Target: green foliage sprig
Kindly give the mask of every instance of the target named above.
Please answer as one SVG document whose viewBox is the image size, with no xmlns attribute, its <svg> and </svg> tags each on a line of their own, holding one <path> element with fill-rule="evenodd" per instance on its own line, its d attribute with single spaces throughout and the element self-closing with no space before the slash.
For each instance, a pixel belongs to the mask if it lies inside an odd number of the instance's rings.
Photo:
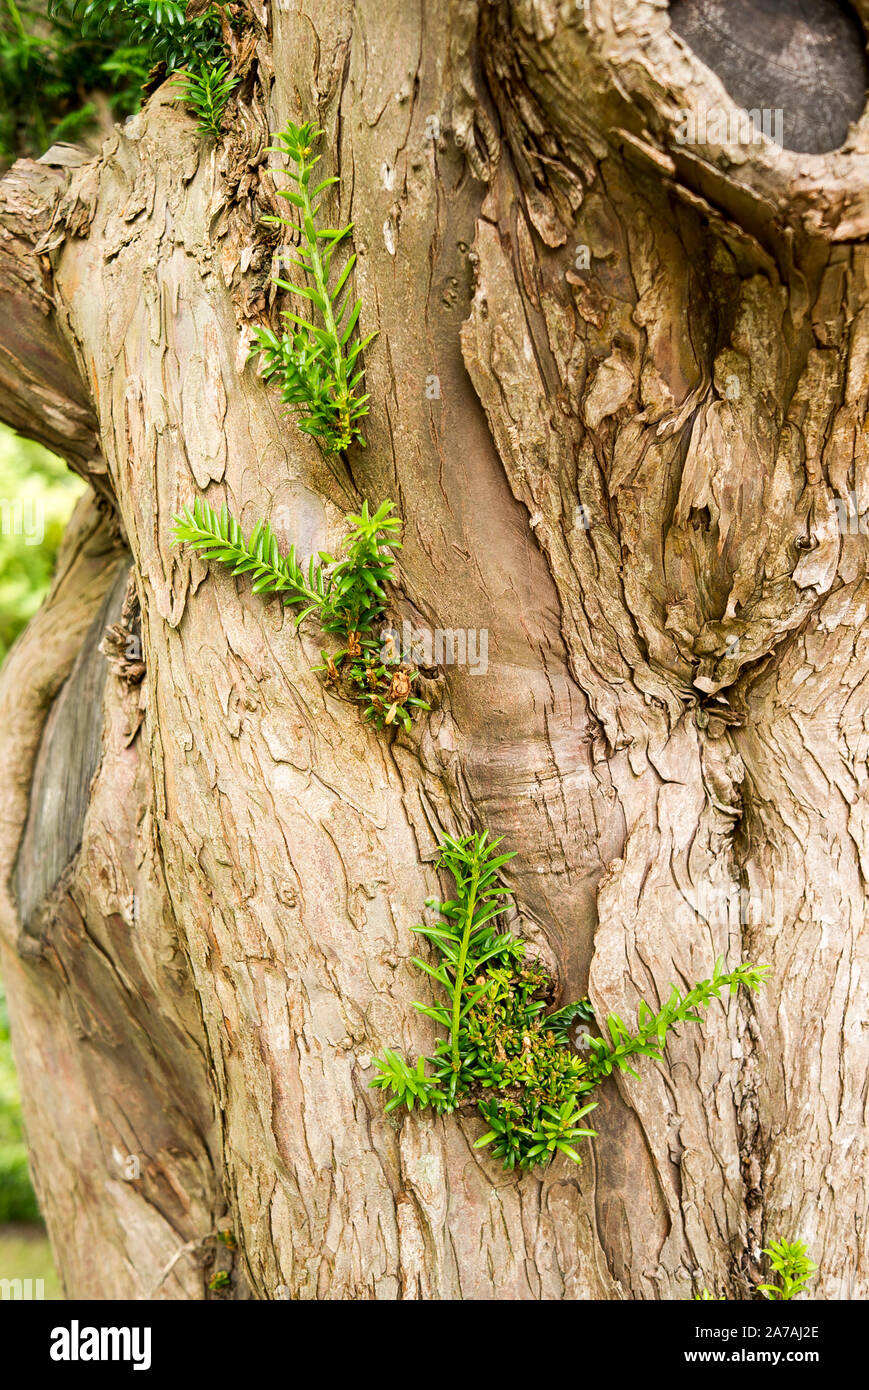
<svg viewBox="0 0 869 1390">
<path fill-rule="evenodd" d="M 107 98 L 113 115 L 120 118 L 134 111 L 148 67 L 144 49 L 125 49 L 126 30 L 110 23 L 100 35 L 82 36 L 78 24 L 62 8 L 49 18 L 43 5 L 22 0 L 0 0 L 0 171 L 18 156 L 39 156 L 57 140 L 76 141 L 85 138 L 97 120 L 97 106 L 92 97 L 97 91 Z"/>
<path fill-rule="evenodd" d="M 100 104 L 107 98 L 116 120 L 134 113 L 141 101 L 144 86 L 155 67 L 161 63 L 169 74 L 185 67 L 194 72 L 214 70 L 225 59 L 223 28 L 228 11 L 214 3 L 196 18 L 187 20 L 184 0 L 50 0 L 47 6 L 29 0 L 0 0 L 0 168 L 20 155 L 38 155 L 58 140 L 74 141 L 86 139 L 98 122 Z"/>
<path fill-rule="evenodd" d="M 188 543 L 208 560 L 216 560 L 231 567 L 233 575 L 251 574 L 254 592 L 279 593 L 286 603 L 305 605 L 295 621 L 298 625 L 315 610 L 325 632 L 345 634 L 368 627 L 383 613 L 386 600 L 385 584 L 393 577 L 394 550 L 401 547 L 396 534 L 402 525 L 392 503 L 386 500 L 372 517 L 366 501 L 360 514 L 347 517 L 352 529 L 344 544 L 345 554 L 341 561 L 323 551 L 310 558 L 306 571 L 298 562 L 294 545 L 286 556 L 281 556 L 276 536 L 267 522 L 259 522 L 248 539 L 225 505 L 219 514 L 201 497 L 174 519 L 175 540 Z"/>
<path fill-rule="evenodd" d="M 175 83 L 180 89 L 177 100 L 185 100 L 188 107 L 198 120 L 198 131 L 202 136 L 220 137 L 222 120 L 231 94 L 239 82 L 239 78 L 228 76 L 230 65 L 227 61 L 211 66 L 204 62 L 183 71 L 175 78 Z"/>
<path fill-rule="evenodd" d="M 353 301 L 349 280 L 357 257 L 351 253 L 330 289 L 332 257 L 352 229 L 352 224 L 337 229 L 316 227 L 321 195 L 338 180 L 326 177 L 311 188 L 311 179 L 319 158 L 312 150 L 322 132 L 309 123 L 301 125 L 290 123 L 269 149 L 290 161 L 286 172 L 296 187 L 277 191 L 297 209 L 301 242 L 288 262 L 302 273 L 305 283 L 300 284 L 277 277 L 275 285 L 310 302 L 318 323 L 285 309 L 282 315 L 286 328 L 280 335 L 267 328 L 258 328 L 253 353 L 262 356 L 264 377 L 280 386 L 282 400 L 298 418 L 299 429 L 317 439 L 326 451 L 344 450 L 356 439 L 364 445 L 359 422 L 368 412 L 369 393 L 359 393 L 365 370 L 358 365 L 359 356 L 375 335 L 350 343 L 359 317 L 361 300 Z M 279 226 L 295 227 L 295 220 L 271 215 L 263 220 Z"/>
<path fill-rule="evenodd" d="M 440 958 L 435 966 L 415 956 L 412 961 L 442 988 L 448 1002 L 414 1006 L 446 1031 L 430 1057 L 420 1057 L 413 1067 L 391 1049 L 373 1062 L 378 1073 L 369 1085 L 389 1091 L 388 1112 L 401 1106 L 449 1113 L 465 1103 L 475 1104 L 488 1126 L 475 1147 L 490 1146 L 507 1169 L 543 1167 L 560 1151 L 579 1164 L 576 1141 L 596 1134 L 581 1123 L 597 1103 L 584 1100 L 615 1067 L 633 1073 L 628 1060 L 636 1054 L 660 1059 L 668 1031 L 682 1022 L 699 1021 L 697 1010 L 725 989 L 758 988 L 767 968 L 741 965 L 728 974 L 719 959 L 712 975 L 683 996 L 674 988 L 666 1005 L 655 1013 L 641 1000 L 638 1030 L 633 1035 L 615 1013 L 606 1020 L 610 1039 L 584 1035 L 585 1058 L 566 1045 L 570 1030 L 594 1017 L 587 999 L 547 1015 L 545 1011 L 554 994 L 554 981 L 539 963 L 526 957 L 526 943 L 505 929 L 500 918 L 512 898 L 500 879 L 501 868 L 514 856 L 497 852 L 501 842 L 484 833 L 444 840 L 438 865 L 454 878 L 456 897 L 446 902 L 428 901 L 439 913 L 438 923 L 414 928 L 434 946 Z"/>
<path fill-rule="evenodd" d="M 380 661 L 378 645 L 368 634 L 384 613 L 387 600 L 385 585 L 392 579 L 395 561 L 393 552 L 402 546 L 398 536 L 402 523 L 389 500 L 371 514 L 366 500 L 359 514 L 347 517 L 351 527 L 339 558 L 322 551 L 304 566 L 298 561 L 294 545 L 284 557 L 271 527 L 261 520 L 248 539 L 225 505 L 219 514 L 201 497 L 173 520 L 175 542 L 189 544 L 206 559 L 227 565 L 235 576 L 250 574 L 254 592 L 278 594 L 287 605 L 300 606 L 295 626 L 314 614 L 323 632 L 338 638 L 344 644 L 338 652 L 322 652 L 323 665 L 314 669 L 325 671 L 329 681 L 335 683 L 345 674 L 352 697 L 364 706 L 364 716 L 380 727 L 400 721 L 409 730 L 414 709 L 429 709 L 429 705 L 413 693 L 418 672 L 402 665 L 391 671 Z"/>
<path fill-rule="evenodd" d="M 185 0 L 50 0 L 49 11 L 52 15 L 65 15 L 75 21 L 83 35 L 101 36 L 110 28 L 124 32 L 128 45 L 136 45 L 144 49 L 149 67 L 162 62 L 169 73 L 186 66 L 219 61 L 224 51 L 218 5 L 213 5 L 195 19 L 187 20 Z"/>
<path fill-rule="evenodd" d="M 732 973 L 725 973 L 723 958 L 719 958 L 715 963 L 712 979 L 699 981 L 684 997 L 674 985 L 667 1003 L 655 1013 L 642 998 L 638 1006 L 638 1027 L 636 1033 L 631 1033 L 618 1015 L 610 1014 L 606 1021 L 611 1041 L 587 1035 L 585 1039 L 590 1051 L 589 1070 L 597 1079 L 604 1079 L 616 1067 L 637 1078 L 638 1074 L 629 1064 L 629 1057 L 643 1055 L 663 1062 L 663 1049 L 669 1030 L 680 1023 L 702 1021 L 698 1008 L 705 1007 L 726 988 L 733 996 L 741 986 L 754 990 L 759 987 L 769 967 L 738 966 Z"/>
<path fill-rule="evenodd" d="M 790 1301 L 803 1291 L 818 1268 L 808 1257 L 806 1244 L 800 1241 L 790 1242 L 783 1240 L 771 1242 L 770 1248 L 764 1248 L 763 1253 L 769 1257 L 774 1275 L 779 1275 L 780 1284 L 761 1284 L 756 1286 L 768 1301 Z M 724 1295 L 714 1296 L 706 1286 L 693 1294 L 693 1301 L 726 1301 Z"/>
<path fill-rule="evenodd" d="M 0 169 L 20 155 L 40 155 L 54 142 L 86 140 L 97 126 L 107 97 L 113 118 L 122 119 L 139 108 L 146 83 L 161 64 L 168 74 L 187 67 L 192 73 L 211 73 L 226 59 L 224 33 L 227 22 L 236 23 L 227 7 L 213 3 L 195 18 L 187 20 L 185 0 L 50 0 L 47 6 L 36 0 L 0 0 Z"/>
<path fill-rule="evenodd" d="M 782 1281 L 778 1284 L 771 1283 L 758 1285 L 759 1289 L 769 1301 L 790 1301 L 802 1292 L 819 1267 L 808 1257 L 806 1244 L 801 1241 L 789 1242 L 782 1239 L 774 1242 L 762 1252 L 769 1257 L 773 1272 Z"/>
</svg>

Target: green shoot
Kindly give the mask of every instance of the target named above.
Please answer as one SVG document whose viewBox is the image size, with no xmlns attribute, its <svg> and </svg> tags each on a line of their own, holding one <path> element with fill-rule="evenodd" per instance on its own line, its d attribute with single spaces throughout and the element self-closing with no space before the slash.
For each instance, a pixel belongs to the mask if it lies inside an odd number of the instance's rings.
<svg viewBox="0 0 869 1390">
<path fill-rule="evenodd" d="M 767 1300 L 789 1301 L 805 1290 L 806 1284 L 818 1268 L 808 1257 L 805 1244 L 799 1241 L 791 1243 L 780 1239 L 762 1252 L 769 1257 L 773 1272 L 780 1277 L 781 1284 L 762 1284 L 757 1286 Z M 725 1301 L 725 1296 L 721 1295 L 717 1298 L 704 1286 L 700 1291 L 693 1293 L 693 1301 Z"/>
<path fill-rule="evenodd" d="M 758 1286 L 768 1301 L 788 1301 L 793 1299 L 804 1290 L 808 1282 L 817 1270 L 818 1266 L 809 1259 L 805 1243 L 800 1241 L 790 1242 L 780 1240 L 771 1243 L 770 1247 L 762 1250 L 769 1258 L 774 1273 L 782 1281 L 778 1284 L 762 1284 Z"/>
<path fill-rule="evenodd" d="M 390 501 L 384 502 L 372 516 L 366 500 L 360 514 L 347 517 L 352 529 L 344 544 L 344 557 L 339 559 L 320 551 L 318 561 L 311 557 L 306 570 L 298 563 L 294 546 L 282 558 L 275 535 L 267 523 L 259 522 L 248 540 L 225 506 L 219 514 L 200 497 L 173 522 L 175 541 L 187 543 L 208 560 L 216 560 L 231 568 L 233 575 L 251 574 L 254 592 L 279 593 L 285 603 L 305 605 L 296 620 L 298 626 L 310 613 L 317 611 L 323 631 L 345 635 L 370 627 L 384 612 L 386 597 L 384 585 L 391 580 L 394 564 L 392 551 L 401 547 L 397 535 L 402 523 Z"/>
<path fill-rule="evenodd" d="M 584 1040 L 590 1051 L 590 1072 L 601 1080 L 610 1074 L 615 1066 L 637 1078 L 637 1074 L 628 1064 L 628 1059 L 635 1055 L 649 1056 L 658 1061 L 663 1061 L 663 1049 L 669 1030 L 680 1023 L 702 1021 L 696 1009 L 707 1006 L 712 998 L 719 998 L 722 990 L 728 988 L 732 996 L 741 985 L 751 990 L 758 989 L 769 967 L 738 966 L 731 974 L 725 973 L 723 957 L 715 961 L 713 977 L 699 982 L 684 997 L 673 985 L 667 1004 L 656 1014 L 642 998 L 638 1007 L 638 1030 L 632 1035 L 618 1015 L 610 1014 L 606 1020 L 611 1042 L 585 1034 Z"/>
<path fill-rule="evenodd" d="M 313 614 L 323 632 L 337 638 L 343 646 L 335 653 L 322 652 L 323 665 L 318 667 L 334 685 L 343 674 L 353 699 L 362 705 L 364 717 L 373 721 L 376 728 L 399 723 L 410 730 L 413 710 L 431 708 L 413 692 L 419 673 L 405 666 L 390 670 L 379 661 L 377 644 L 366 635 L 384 615 L 387 598 L 386 585 L 392 580 L 395 561 L 393 552 L 402 546 L 397 536 L 402 524 L 390 501 L 385 501 L 372 515 L 365 501 L 360 513 L 347 517 L 351 527 L 339 558 L 321 551 L 317 558 L 310 557 L 306 566 L 298 561 L 294 545 L 282 556 L 275 534 L 267 523 L 260 521 L 248 539 L 225 505 L 219 514 L 200 496 L 173 521 L 175 543 L 186 543 L 207 560 L 227 565 L 234 576 L 251 575 L 254 593 L 278 594 L 284 603 L 297 608 L 296 627 Z"/>
<path fill-rule="evenodd" d="M 289 160 L 286 172 L 296 187 L 277 191 L 297 210 L 301 241 L 289 263 L 302 274 L 303 284 L 276 277 L 275 285 L 310 302 L 318 323 L 284 310 L 285 331 L 279 335 L 266 328 L 258 328 L 253 352 L 264 357 L 263 377 L 280 385 L 283 403 L 297 415 L 300 429 L 318 440 L 327 453 L 345 449 L 356 439 L 364 445 L 359 422 L 368 412 L 369 394 L 359 392 L 365 371 L 359 365 L 359 356 L 375 335 L 350 342 L 360 314 L 361 300 L 353 301 L 349 281 L 357 257 L 351 253 L 330 290 L 333 254 L 352 231 L 352 223 L 340 229 L 316 227 L 321 195 L 338 180 L 326 177 L 311 188 L 311 177 L 320 158 L 312 150 L 322 132 L 309 123 L 301 125 L 289 124 L 270 149 Z M 295 227 L 294 219 L 272 216 L 263 220 L 282 226 Z"/>
<path fill-rule="evenodd" d="M 231 94 L 240 81 L 237 77 L 228 77 L 229 61 L 213 66 L 203 62 L 196 67 L 185 70 L 176 77 L 175 84 L 181 89 L 176 99 L 185 101 L 188 107 L 198 120 L 197 130 L 201 135 L 219 138 L 223 116 Z"/>
<path fill-rule="evenodd" d="M 483 833 L 459 839 L 445 837 L 438 865 L 452 874 L 456 897 L 446 902 L 429 901 L 439 914 L 436 924 L 416 927 L 440 956 L 436 965 L 415 956 L 412 961 L 445 993 L 446 1001 L 414 1006 L 444 1030 L 431 1057 L 420 1057 L 413 1066 L 391 1049 L 373 1063 L 377 1073 L 370 1085 L 388 1092 L 387 1112 L 402 1107 L 448 1113 L 465 1101 L 475 1103 L 487 1126 L 475 1147 L 490 1146 L 507 1169 L 544 1167 L 559 1152 L 579 1164 L 576 1142 L 596 1135 L 582 1123 L 596 1104 L 587 1097 L 616 1066 L 628 1071 L 627 1058 L 638 1053 L 659 1059 L 668 1030 L 678 1023 L 699 1020 L 697 1010 L 725 989 L 758 988 L 765 970 L 743 965 L 726 975 L 719 960 L 711 980 L 701 981 L 684 998 L 674 989 L 666 1006 L 655 1014 L 641 1003 L 639 1028 L 633 1036 L 614 1014 L 608 1021 L 610 1040 L 586 1036 L 587 1060 L 568 1045 L 577 1023 L 591 1021 L 593 1014 L 587 999 L 546 1015 L 555 983 L 538 962 L 525 958 L 526 944 L 502 926 L 501 917 L 511 898 L 499 876 L 512 855 L 498 853 L 500 842 Z"/>
</svg>

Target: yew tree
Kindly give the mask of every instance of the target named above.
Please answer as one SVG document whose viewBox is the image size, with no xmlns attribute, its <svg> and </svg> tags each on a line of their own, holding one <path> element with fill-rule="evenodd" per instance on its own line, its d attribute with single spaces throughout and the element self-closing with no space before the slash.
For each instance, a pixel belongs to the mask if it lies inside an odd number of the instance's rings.
<svg viewBox="0 0 869 1390">
<path fill-rule="evenodd" d="M 829 0 L 629 0 L 234 0 L 224 27 L 234 85 L 218 137 L 206 135 L 158 72 L 142 109 L 92 153 L 65 144 L 14 165 L 0 183 L 0 418 L 62 456 L 90 485 L 69 526 L 51 593 L 0 671 L 0 949 L 36 1184 L 67 1293 L 81 1297 L 205 1299 L 219 1267 L 226 1298 L 689 1299 L 698 1282 L 736 1299 L 751 1296 L 771 1237 L 803 1238 L 819 1266 L 818 1295 L 866 1297 L 866 885 L 869 878 L 869 551 L 869 117 L 864 116 L 866 0 L 847 12 Z M 435 864 L 444 835 L 502 835 L 515 929 L 555 974 L 561 1003 L 589 995 L 599 1026 L 708 973 L 716 957 L 771 966 L 762 991 L 738 994 L 668 1042 L 666 1062 L 605 1083 L 580 1168 L 562 1153 L 542 1172 L 507 1172 L 483 1149 L 477 1112 L 386 1114 L 371 1061 L 389 1047 L 413 1057 L 432 1048 L 414 932 L 427 898 L 446 894 Z M 200 496 L 306 555 L 339 549 L 349 516 L 391 498 L 405 522 L 389 610 L 397 625 L 488 634 L 487 669 L 449 661 L 426 675 L 427 712 L 377 730 L 321 672 L 318 628 L 173 540 L 173 517 Z M 301 430 L 249 350 L 293 298 L 279 288 L 286 178 L 271 141 L 290 120 L 319 126 L 329 226 L 352 226 L 368 408 L 362 444 L 330 452 Z M 781 140 L 743 120 L 744 108 L 783 112 Z"/>
</svg>

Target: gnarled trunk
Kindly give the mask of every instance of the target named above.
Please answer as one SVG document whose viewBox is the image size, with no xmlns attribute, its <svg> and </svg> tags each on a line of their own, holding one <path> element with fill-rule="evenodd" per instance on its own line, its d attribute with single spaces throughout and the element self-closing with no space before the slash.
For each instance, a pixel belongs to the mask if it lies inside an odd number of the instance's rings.
<svg viewBox="0 0 869 1390">
<path fill-rule="evenodd" d="M 436 0 L 420 9 L 392 0 L 319 0 L 253 13 L 230 135 L 207 143 L 165 87 L 85 165 L 65 150 L 15 168 L 0 185 L 0 292 L 18 331 L 0 365 L 0 414 L 63 453 L 95 488 L 76 513 L 50 600 L 11 654 L 0 679 L 0 736 L 9 789 L 0 825 L 2 954 L 36 1180 L 67 1289 L 80 1296 L 204 1297 L 217 1228 L 228 1217 L 239 1241 L 230 1288 L 236 1297 L 686 1298 L 695 1279 L 745 1297 L 765 1238 L 801 1235 L 819 1264 L 822 1297 L 865 1296 L 865 883 L 869 858 L 866 583 L 869 124 L 862 118 L 840 153 L 803 155 L 761 141 L 684 139 L 686 114 L 736 110 L 722 85 L 671 29 L 666 5 L 645 0 Z M 438 885 L 433 863 L 441 834 L 480 825 L 507 839 L 520 928 L 553 960 L 565 1001 L 589 990 L 599 1019 L 709 971 L 714 958 L 765 960 L 774 968 L 760 997 L 734 999 L 668 1045 L 668 1066 L 605 1085 L 582 1169 L 560 1156 L 542 1176 L 507 1174 L 478 1150 L 475 1118 L 386 1117 L 370 1063 L 383 1046 L 426 1049 L 410 930 Z M 488 670 L 445 666 L 431 712 L 410 732 L 376 733 L 315 674 L 317 632 L 171 545 L 171 517 L 201 490 L 251 528 L 260 515 L 304 553 L 334 547 L 360 499 L 394 498 L 406 522 L 395 616 L 430 628 L 488 631 Z M 276 204 L 266 136 L 291 117 L 322 124 L 336 216 L 353 222 L 372 404 L 365 449 L 327 458 L 287 420 L 246 356 L 253 325 L 274 312 L 273 245 L 259 218 Z"/>
</svg>

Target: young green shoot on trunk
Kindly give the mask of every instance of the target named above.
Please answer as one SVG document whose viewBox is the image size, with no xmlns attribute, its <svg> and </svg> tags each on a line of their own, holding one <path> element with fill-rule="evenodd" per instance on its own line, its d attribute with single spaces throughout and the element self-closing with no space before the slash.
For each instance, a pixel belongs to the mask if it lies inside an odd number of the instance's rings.
<svg viewBox="0 0 869 1390">
<path fill-rule="evenodd" d="M 264 358 L 263 377 L 280 385 L 283 402 L 298 416 L 299 429 L 317 439 L 327 453 L 344 450 L 355 440 L 364 445 L 359 421 L 368 413 L 369 393 L 359 393 L 365 370 L 357 365 L 360 355 L 376 334 L 350 343 L 361 311 L 361 299 L 353 300 L 349 282 L 357 257 L 351 253 L 331 290 L 329 286 L 334 253 L 352 231 L 352 223 L 340 228 L 317 228 L 321 194 L 339 181 L 331 176 L 311 186 L 312 175 L 320 157 L 312 152 L 322 132 L 310 123 L 298 125 L 291 122 L 276 138 L 269 151 L 283 155 L 289 164 L 285 171 L 296 187 L 277 190 L 297 211 L 300 243 L 286 259 L 308 282 L 297 283 L 278 277 L 275 285 L 310 302 L 320 319 L 318 324 L 287 309 L 282 313 L 286 329 L 280 336 L 267 328 L 257 329 L 253 351 Z M 296 229 L 293 219 L 269 215 L 264 221 Z"/>
<path fill-rule="evenodd" d="M 416 1004 L 417 1009 L 445 1030 L 432 1056 L 419 1058 L 413 1068 L 397 1053 L 388 1049 L 374 1063 L 377 1073 L 370 1085 L 390 1091 L 387 1112 L 402 1106 L 449 1113 L 465 1100 L 475 1103 L 488 1126 L 475 1147 L 489 1146 L 507 1169 L 544 1167 L 559 1152 L 579 1164 L 576 1142 L 596 1135 L 581 1123 L 596 1102 L 581 1103 L 616 1068 L 633 1073 L 628 1060 L 638 1054 L 661 1060 L 668 1031 L 681 1023 L 700 1021 L 698 1010 L 726 990 L 758 989 L 767 968 L 742 965 L 727 973 L 718 959 L 711 979 L 701 981 L 683 997 L 674 987 L 666 1004 L 657 1012 L 640 1000 L 638 1029 L 633 1034 L 614 1013 L 607 1020 L 608 1038 L 585 1035 L 581 1043 L 588 1056 L 579 1055 L 569 1044 L 577 1023 L 594 1021 L 587 999 L 548 1013 L 556 985 L 541 963 L 526 957 L 526 944 L 498 922 L 512 900 L 499 875 L 514 855 L 497 853 L 500 843 L 485 832 L 460 838 L 444 837 L 439 863 L 455 880 L 455 897 L 445 902 L 428 901 L 439 913 L 437 924 L 417 927 L 441 955 L 437 966 L 415 956 L 412 961 L 443 989 L 448 1003 Z"/>
<path fill-rule="evenodd" d="M 414 693 L 418 672 L 402 666 L 392 669 L 383 663 L 379 644 L 372 635 L 374 627 L 384 616 L 387 599 L 386 584 L 392 579 L 395 560 L 392 552 L 402 546 L 397 536 L 402 524 L 390 501 L 385 501 L 372 515 L 365 501 L 359 514 L 348 516 L 351 529 L 339 558 L 320 551 L 317 558 L 311 556 L 306 567 L 298 562 L 294 545 L 282 556 L 276 536 L 267 522 L 259 521 L 248 539 L 225 505 L 219 514 L 200 496 L 174 520 L 175 543 L 186 543 L 207 560 L 227 565 L 234 576 L 251 575 L 253 592 L 278 594 L 284 603 L 297 608 L 296 627 L 307 617 L 315 615 L 323 632 L 342 642 L 340 651 L 322 652 L 323 666 L 316 667 L 334 684 L 343 673 L 352 698 L 363 707 L 363 717 L 379 729 L 399 723 L 409 732 L 415 710 L 427 710 L 431 707 Z"/>
</svg>

